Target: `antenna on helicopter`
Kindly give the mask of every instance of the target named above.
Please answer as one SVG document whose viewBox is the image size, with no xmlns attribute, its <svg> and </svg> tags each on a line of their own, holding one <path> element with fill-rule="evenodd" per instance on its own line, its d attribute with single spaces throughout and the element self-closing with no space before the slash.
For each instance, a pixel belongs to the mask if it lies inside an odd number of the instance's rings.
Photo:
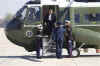
<svg viewBox="0 0 100 66">
<path fill-rule="evenodd" d="M 61 15 L 61 17 L 59 17 L 60 19 L 57 21 L 61 21 L 61 19 L 64 15 L 64 14 L 68 14 L 69 13 L 69 9 L 73 3 L 74 1 L 75 0 L 70 0 L 68 4 L 64 10 Z M 70 19 L 69 17 L 68 20 Z"/>
<path fill-rule="evenodd" d="M 69 7 L 73 4 L 74 0 L 70 0 L 68 5 L 66 6 Z"/>
</svg>

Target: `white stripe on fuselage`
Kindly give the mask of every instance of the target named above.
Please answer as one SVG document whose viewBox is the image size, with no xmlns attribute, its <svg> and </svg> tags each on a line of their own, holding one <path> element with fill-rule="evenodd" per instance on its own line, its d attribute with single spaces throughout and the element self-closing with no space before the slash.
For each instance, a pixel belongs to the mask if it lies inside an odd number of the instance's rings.
<svg viewBox="0 0 100 66">
<path fill-rule="evenodd" d="M 86 26 L 91 26 L 89 27 L 95 26 L 93 27 L 98 26 L 100 26 L 100 24 L 98 25 L 74 25 L 79 27 Z"/>
</svg>

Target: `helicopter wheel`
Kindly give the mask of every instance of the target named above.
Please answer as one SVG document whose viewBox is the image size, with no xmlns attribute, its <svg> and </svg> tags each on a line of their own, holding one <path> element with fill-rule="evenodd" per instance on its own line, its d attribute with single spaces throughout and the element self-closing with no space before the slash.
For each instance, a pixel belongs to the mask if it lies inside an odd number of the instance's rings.
<svg viewBox="0 0 100 66">
<path fill-rule="evenodd" d="M 76 48 L 72 50 L 72 57 L 79 57 L 80 56 L 80 52 L 79 49 Z"/>
</svg>

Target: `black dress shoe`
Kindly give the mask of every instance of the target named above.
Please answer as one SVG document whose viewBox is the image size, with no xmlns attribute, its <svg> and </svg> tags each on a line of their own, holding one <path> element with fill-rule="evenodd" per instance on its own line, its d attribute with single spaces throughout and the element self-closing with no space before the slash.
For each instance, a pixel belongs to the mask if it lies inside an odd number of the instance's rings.
<svg viewBox="0 0 100 66">
<path fill-rule="evenodd" d="M 74 56 L 71 55 L 69 55 L 65 57 L 69 58 L 72 58 Z"/>
<path fill-rule="evenodd" d="M 58 59 L 62 59 L 64 57 L 57 57 Z"/>
<path fill-rule="evenodd" d="M 41 59 L 40 55 L 38 58 L 37 56 L 37 59 Z"/>
</svg>

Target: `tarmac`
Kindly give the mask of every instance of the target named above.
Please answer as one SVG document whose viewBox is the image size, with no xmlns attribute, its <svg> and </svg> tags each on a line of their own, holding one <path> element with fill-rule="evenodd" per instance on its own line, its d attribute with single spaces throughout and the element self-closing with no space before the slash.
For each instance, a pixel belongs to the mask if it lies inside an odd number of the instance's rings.
<svg viewBox="0 0 100 66">
<path fill-rule="evenodd" d="M 6 38 L 4 28 L 0 28 L 0 66 L 52 66 L 50 65 L 55 66 L 100 66 L 100 53 L 96 53 L 95 50 L 96 49 L 91 48 L 93 49 L 89 48 L 89 52 L 88 53 L 84 53 L 82 49 L 81 52 L 81 56 L 76 58 L 71 58 L 67 57 L 67 53 L 66 49 L 63 49 L 63 52 L 64 58 L 60 59 L 57 59 L 55 55 L 53 56 L 54 55 L 50 56 L 46 56 L 40 59 L 36 59 L 36 57 L 35 52 L 28 52 L 22 47 L 16 45 L 11 42 Z"/>
</svg>

